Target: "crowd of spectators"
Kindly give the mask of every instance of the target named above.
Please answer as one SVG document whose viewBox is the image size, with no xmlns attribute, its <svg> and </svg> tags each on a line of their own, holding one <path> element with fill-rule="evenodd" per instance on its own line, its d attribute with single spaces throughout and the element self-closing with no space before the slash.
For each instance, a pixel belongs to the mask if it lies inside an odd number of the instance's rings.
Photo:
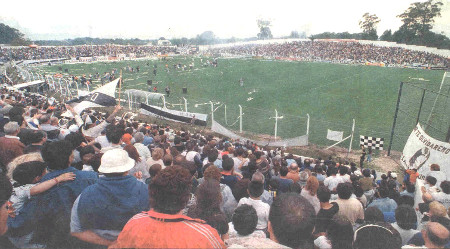
<svg viewBox="0 0 450 249">
<path fill-rule="evenodd" d="M 47 97 L 3 89 L 1 90 L 0 113 L 0 207 L 0 248 L 7 248 L 270 248 L 424 248 L 440 248 L 449 246 L 449 228 L 450 183 L 437 164 L 432 166 L 433 171 L 426 177 L 425 187 L 416 190 L 417 171 L 407 171 L 401 184 L 395 172 L 388 172 L 379 178 L 375 171 L 357 167 L 355 163 L 335 158 L 308 158 L 285 153 L 284 149 L 261 147 L 250 142 L 235 141 L 183 129 L 175 130 L 168 126 L 129 120 L 118 115 L 122 107 L 118 106 L 109 114 L 87 110 L 78 115 L 70 106 L 48 101 Z M 414 198 L 419 190 L 423 198 L 416 211 Z M 71 112 L 73 118 L 63 118 L 62 113 Z"/>
<path fill-rule="evenodd" d="M 449 67 L 449 59 L 432 53 L 409 50 L 404 48 L 376 46 L 371 44 L 362 44 L 358 42 L 341 42 L 319 41 L 297 41 L 277 44 L 251 44 L 209 49 L 208 53 L 220 53 L 236 55 L 256 56 L 291 58 L 307 61 L 327 61 L 337 63 L 362 64 L 367 62 L 378 63 L 383 63 L 387 66 L 398 66 L 413 65 Z"/>
<path fill-rule="evenodd" d="M 6 47 L 0 48 L 0 61 L 8 61 L 13 60 L 17 61 L 26 60 L 62 59 L 66 59 L 82 57 L 104 56 L 113 57 L 124 55 L 138 57 L 153 56 L 159 54 L 175 53 L 177 47 L 162 47 L 150 45 L 146 46 L 130 45 L 118 45 L 108 44 L 106 45 L 91 45 L 69 46 L 18 47 Z"/>
</svg>

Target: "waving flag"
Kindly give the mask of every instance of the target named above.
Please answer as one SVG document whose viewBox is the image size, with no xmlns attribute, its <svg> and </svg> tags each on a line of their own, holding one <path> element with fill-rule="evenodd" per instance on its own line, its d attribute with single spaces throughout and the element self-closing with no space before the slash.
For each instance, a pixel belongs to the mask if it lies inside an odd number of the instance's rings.
<svg viewBox="0 0 450 249">
<path fill-rule="evenodd" d="M 115 92 L 119 79 L 113 81 L 92 91 L 87 94 L 68 101 L 67 104 L 71 104 L 74 108 L 75 112 L 80 113 L 87 108 L 95 107 L 114 106 L 116 105 Z"/>
</svg>

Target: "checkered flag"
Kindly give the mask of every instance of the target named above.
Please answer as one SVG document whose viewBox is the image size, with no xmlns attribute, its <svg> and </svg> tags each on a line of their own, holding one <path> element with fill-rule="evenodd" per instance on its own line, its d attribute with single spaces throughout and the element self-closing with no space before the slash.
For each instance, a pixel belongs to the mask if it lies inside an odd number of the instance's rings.
<svg viewBox="0 0 450 249">
<path fill-rule="evenodd" d="M 380 138 L 365 136 L 360 136 L 360 146 L 364 146 L 366 148 L 370 147 L 373 149 L 383 150 L 384 138 Z"/>
</svg>

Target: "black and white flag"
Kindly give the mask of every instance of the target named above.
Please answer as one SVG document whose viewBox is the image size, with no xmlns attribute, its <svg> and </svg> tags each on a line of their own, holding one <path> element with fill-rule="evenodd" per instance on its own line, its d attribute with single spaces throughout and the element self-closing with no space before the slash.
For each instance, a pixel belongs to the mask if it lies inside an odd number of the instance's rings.
<svg viewBox="0 0 450 249">
<path fill-rule="evenodd" d="M 360 146 L 365 146 L 363 147 L 367 148 L 371 147 L 373 149 L 383 150 L 384 140 L 384 138 L 380 138 L 365 136 L 360 136 Z"/>
<path fill-rule="evenodd" d="M 147 115 L 163 119 L 165 119 L 177 122 L 189 123 L 202 126 L 207 126 L 207 114 L 195 113 L 178 111 L 145 104 L 141 102 L 141 111 L 140 109 L 141 114 Z"/>
<path fill-rule="evenodd" d="M 115 92 L 119 79 L 117 79 L 96 89 L 90 92 L 85 95 L 80 96 L 65 103 L 72 105 L 76 113 L 80 114 L 84 109 L 93 107 L 116 106 Z"/>
</svg>

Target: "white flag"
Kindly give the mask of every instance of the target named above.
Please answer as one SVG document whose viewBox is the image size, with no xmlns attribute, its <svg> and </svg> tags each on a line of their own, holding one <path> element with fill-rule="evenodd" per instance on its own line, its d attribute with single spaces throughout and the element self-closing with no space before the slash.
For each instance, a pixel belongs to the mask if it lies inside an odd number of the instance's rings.
<svg viewBox="0 0 450 249">
<path fill-rule="evenodd" d="M 343 131 L 335 131 L 328 129 L 327 135 L 327 139 L 329 140 L 336 141 L 341 141 L 343 138 Z"/>
<path fill-rule="evenodd" d="M 417 124 L 406 142 L 400 162 L 405 169 L 417 169 L 422 179 L 430 172 L 430 164 L 438 164 L 440 167 L 440 171 L 444 172 L 447 176 L 447 179 L 450 179 L 450 143 L 443 142 L 435 139 L 426 134 L 419 124 Z"/>
<path fill-rule="evenodd" d="M 86 108 L 97 107 L 112 106 L 116 105 L 115 94 L 115 90 L 119 79 L 117 79 L 96 89 L 88 93 L 88 94 L 69 101 L 66 103 L 73 105 L 75 112 L 80 113 Z"/>
</svg>

